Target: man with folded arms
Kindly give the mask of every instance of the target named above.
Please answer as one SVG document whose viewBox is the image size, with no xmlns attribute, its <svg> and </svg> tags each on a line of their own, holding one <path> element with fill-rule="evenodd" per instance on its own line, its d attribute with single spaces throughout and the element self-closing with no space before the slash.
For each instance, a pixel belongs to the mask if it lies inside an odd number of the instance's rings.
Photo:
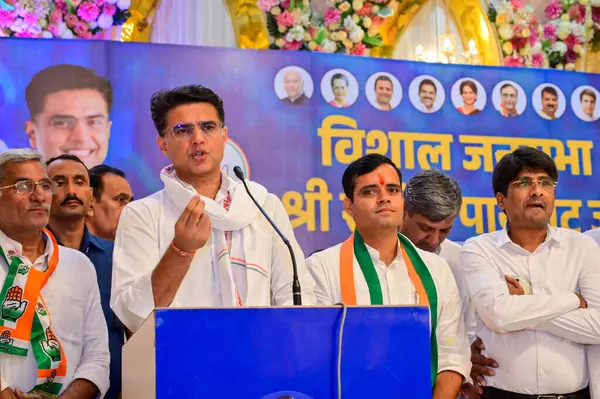
<svg viewBox="0 0 600 399">
<path fill-rule="evenodd" d="M 75 250 L 57 245 L 56 238 L 44 227 L 48 222 L 52 195 L 57 185 L 49 179 L 40 154 L 30 149 L 14 149 L 0 154 L 0 307 L 0 399 L 55 397 L 66 399 L 92 399 L 105 394 L 109 385 L 109 360 L 107 328 L 102 311 L 94 267 L 85 255 Z"/>
<path fill-rule="evenodd" d="M 487 399 L 522 398 L 546 398 L 583 399 L 590 398 L 589 385 L 599 384 L 597 349 L 600 339 L 600 249 L 591 238 L 573 230 L 551 227 L 549 221 L 553 211 L 558 173 L 554 161 L 545 153 L 537 149 L 524 147 L 504 156 L 494 169 L 492 183 L 499 208 L 505 212 L 508 220 L 504 229 L 466 240 L 461 251 L 461 261 L 471 300 L 475 307 L 477 318 L 476 335 L 481 338 L 485 346 L 485 355 L 496 360 L 499 366 L 493 376 L 488 376 L 482 397 Z M 589 368 L 586 359 L 586 348 L 588 352 Z"/>
<path fill-rule="evenodd" d="M 213 307 L 292 305 L 292 263 L 288 249 L 249 197 L 241 183 L 236 182 L 220 169 L 227 138 L 223 100 L 210 89 L 199 85 L 190 85 L 154 93 L 151 102 L 151 114 L 158 132 L 157 143 L 162 153 L 171 159 L 172 164 L 162 170 L 161 175 L 165 188 L 149 197 L 129 203 L 122 212 L 116 234 L 111 306 L 126 327 L 135 332 L 156 307 Z M 314 304 L 313 284 L 305 268 L 304 256 L 294 237 L 290 221 L 281 201 L 262 186 L 248 181 L 251 192 L 290 241 L 297 258 L 303 305 Z"/>
<path fill-rule="evenodd" d="M 470 373 L 469 348 L 461 310 L 461 301 L 453 275 L 447 263 L 438 255 L 418 249 L 404 236 L 397 232 L 402 222 L 404 203 L 402 192 L 401 173 L 390 159 L 378 154 L 370 154 L 351 163 L 343 174 L 342 183 L 346 197 L 343 208 L 355 221 L 356 229 L 353 235 L 343 243 L 313 254 L 307 261 L 307 265 L 316 282 L 317 302 L 326 305 L 342 302 L 348 305 L 422 305 L 430 307 L 432 318 L 432 355 L 433 399 L 456 399 L 462 383 Z"/>
</svg>

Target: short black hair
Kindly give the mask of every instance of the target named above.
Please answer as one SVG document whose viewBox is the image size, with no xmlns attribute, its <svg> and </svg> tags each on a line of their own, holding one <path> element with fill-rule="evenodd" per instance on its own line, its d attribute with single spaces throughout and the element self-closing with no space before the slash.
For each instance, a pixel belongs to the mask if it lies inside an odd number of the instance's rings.
<svg viewBox="0 0 600 399">
<path fill-rule="evenodd" d="M 169 89 L 165 89 L 152 94 L 150 107 L 152 119 L 159 135 L 163 137 L 165 133 L 168 112 L 173 109 L 181 105 L 197 103 L 207 103 L 214 106 L 221 122 L 225 125 L 225 116 L 223 100 L 215 92 L 208 88 L 201 85 L 187 85 Z"/>
<path fill-rule="evenodd" d="M 545 93 L 558 97 L 558 93 L 556 89 L 550 86 L 547 86 L 543 88 L 541 92 L 541 97 L 543 98 L 544 93 Z"/>
<path fill-rule="evenodd" d="M 422 90 L 423 86 L 428 85 L 433 86 L 434 90 L 434 91 L 437 95 L 437 87 L 433 81 L 434 80 L 428 79 L 424 79 L 420 82 L 418 90 L 419 92 Z"/>
<path fill-rule="evenodd" d="M 67 160 L 77 162 L 83 165 L 88 175 L 88 179 L 92 180 L 91 179 L 90 171 L 82 160 L 78 157 L 74 155 L 68 154 L 61 154 L 61 155 L 51 158 L 46 161 L 46 167 L 50 166 L 53 162 L 61 160 Z"/>
<path fill-rule="evenodd" d="M 126 176 L 125 172 L 117 168 L 108 165 L 102 164 L 93 167 L 89 170 L 90 174 L 90 184 L 93 190 L 93 194 L 96 200 L 100 202 L 104 189 L 103 175 L 110 174 L 116 175 L 126 180 Z"/>
<path fill-rule="evenodd" d="M 394 167 L 397 172 L 400 182 L 402 182 L 402 174 L 392 160 L 385 156 L 378 154 L 369 154 L 352 162 L 346 169 L 342 178 L 342 184 L 345 194 L 348 199 L 353 200 L 353 195 L 355 187 L 355 182 L 357 177 L 367 174 L 372 172 L 382 165 L 388 164 Z"/>
<path fill-rule="evenodd" d="M 393 83 L 392 79 L 388 76 L 384 75 L 381 75 L 377 77 L 374 84 L 374 88 L 376 88 L 379 81 L 389 82 L 391 85 L 393 91 Z"/>
<path fill-rule="evenodd" d="M 543 171 L 556 181 L 558 180 L 558 171 L 555 163 L 549 155 L 538 149 L 530 147 L 521 147 L 509 154 L 504 155 L 494 169 L 492 179 L 494 194 L 501 193 L 507 197 L 508 187 L 518 176 L 522 172 L 527 170 L 532 171 Z"/>
<path fill-rule="evenodd" d="M 43 111 L 46 97 L 51 94 L 65 90 L 71 90 L 92 89 L 98 91 L 103 97 L 107 105 L 109 113 L 113 103 L 113 90 L 109 81 L 105 78 L 99 75 L 92 69 L 76 65 L 66 64 L 60 64 L 51 66 L 40 71 L 35 74 L 27 86 L 25 92 L 26 103 L 32 120 Z"/>
</svg>

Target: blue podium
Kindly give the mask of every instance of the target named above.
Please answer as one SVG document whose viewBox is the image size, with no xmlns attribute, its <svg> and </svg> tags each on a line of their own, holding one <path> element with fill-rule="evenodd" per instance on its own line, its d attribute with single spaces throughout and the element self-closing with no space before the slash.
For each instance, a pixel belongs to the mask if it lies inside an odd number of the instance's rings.
<svg viewBox="0 0 600 399">
<path fill-rule="evenodd" d="M 341 307 L 273 307 L 267 308 L 218 308 L 156 309 L 123 348 L 123 399 L 190 399 L 336 399 L 338 390 L 338 348 L 343 312 Z M 371 306 L 367 307 L 348 307 L 344 318 L 341 358 L 341 377 L 342 397 L 346 399 L 415 398 L 431 398 L 429 311 L 426 307 Z"/>
</svg>

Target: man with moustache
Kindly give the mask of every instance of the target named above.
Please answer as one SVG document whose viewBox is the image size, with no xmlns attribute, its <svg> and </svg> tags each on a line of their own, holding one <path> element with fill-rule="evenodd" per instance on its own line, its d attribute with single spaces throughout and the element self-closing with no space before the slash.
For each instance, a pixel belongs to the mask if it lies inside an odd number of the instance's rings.
<svg viewBox="0 0 600 399">
<path fill-rule="evenodd" d="M 500 110 L 501 115 L 508 118 L 513 117 L 518 117 L 519 115 L 517 110 L 518 98 L 518 92 L 516 88 L 511 84 L 507 83 L 502 86 L 500 90 L 501 101 Z"/>
<path fill-rule="evenodd" d="M 108 118 L 113 101 L 113 92 L 110 82 L 97 74 L 91 69 L 75 65 L 61 64 L 48 67 L 35 74 L 26 88 L 25 96 L 30 118 L 25 124 L 25 130 L 32 148 L 36 149 L 46 158 L 55 157 L 62 154 L 69 154 L 77 156 L 89 167 L 101 164 L 106 157 L 112 122 Z"/>
<path fill-rule="evenodd" d="M 100 300 L 108 330 L 110 357 L 110 388 L 106 394 L 105 399 L 116 399 L 121 391 L 121 350 L 124 343 L 125 332 L 123 324 L 116 318 L 110 307 L 113 253 L 113 243 L 91 234 L 85 224 L 85 218 L 89 211 L 92 198 L 92 191 L 88 169 L 81 160 L 73 155 L 64 154 L 47 160 L 47 170 L 49 178 L 57 185 L 52 198 L 52 207 L 48 227 L 56 238 L 59 245 L 77 250 L 86 255 L 92 263 L 96 271 L 97 280 L 100 291 Z"/>
<path fill-rule="evenodd" d="M 541 117 L 547 120 L 552 120 L 556 119 L 556 113 L 558 106 L 558 93 L 554 87 L 548 86 L 542 89 L 541 96 L 541 102 L 542 108 L 537 112 Z"/>
<path fill-rule="evenodd" d="M 92 211 L 88 215 L 86 219 L 86 224 L 91 234 L 106 240 L 114 241 L 117 227 L 120 215 L 124 207 L 133 200 L 133 192 L 124 172 L 122 170 L 106 165 L 98 165 L 90 169 L 90 184 L 93 189 Z"/>
<path fill-rule="evenodd" d="M 391 110 L 391 104 L 390 104 L 393 94 L 393 82 L 388 76 L 382 75 L 375 80 L 374 89 L 376 97 L 375 107 L 381 110 L 387 111 Z"/>
<path fill-rule="evenodd" d="M 593 90 L 589 89 L 583 89 L 580 95 L 580 98 L 582 110 L 582 118 L 584 121 L 591 122 L 596 121 L 599 117 L 594 115 L 595 110 L 596 106 L 596 94 Z"/>
<path fill-rule="evenodd" d="M 288 96 L 282 99 L 283 102 L 290 105 L 302 105 L 308 102 L 309 98 L 305 95 L 304 90 L 304 82 L 302 77 L 299 71 L 291 69 L 285 72 L 284 77 L 284 89 Z"/>
<path fill-rule="evenodd" d="M 597 389 L 599 370 L 598 345 L 600 341 L 600 268 L 597 261 L 600 256 L 600 249 L 591 238 L 573 230 L 553 227 L 548 224 L 554 208 L 558 172 L 554 160 L 536 148 L 522 147 L 503 157 L 494 169 L 492 183 L 499 208 L 507 214 L 507 224 L 503 230 L 485 234 L 467 240 L 461 251 L 461 263 L 471 300 L 476 311 L 477 323 L 476 332 L 485 345 L 485 355 L 499 361 L 494 376 L 488 376 L 486 385 L 483 389 L 483 398 L 555 398 L 590 399 L 589 385 Z"/>
<path fill-rule="evenodd" d="M 288 249 L 249 197 L 243 186 L 220 169 L 227 138 L 223 100 L 211 90 L 199 85 L 189 85 L 158 91 L 151 98 L 151 114 L 158 133 L 157 142 L 159 149 L 173 162 L 161 171 L 164 189 L 146 198 L 131 202 L 122 212 L 116 234 L 111 307 L 129 330 L 135 332 L 156 307 L 219 307 L 292 305 L 292 264 Z M 295 252 L 304 305 L 314 304 L 313 284 L 305 268 L 303 252 L 297 243 L 287 214 L 280 200 L 257 183 L 248 181 L 249 188 L 257 200 L 289 240 Z"/>
<path fill-rule="evenodd" d="M 402 223 L 404 202 L 401 189 L 402 179 L 401 173 L 390 159 L 380 154 L 370 154 L 355 161 L 348 166 L 342 178 L 345 196 L 344 209 L 355 221 L 356 228 L 353 235 L 342 243 L 313 254 L 307 261 L 307 265 L 316 283 L 317 302 L 326 306 L 342 302 L 347 305 L 422 305 L 430 307 L 432 318 L 432 346 L 438 350 L 432 352 L 432 377 L 434 384 L 433 399 L 456 399 L 462 383 L 468 376 L 471 368 L 468 342 L 461 310 L 461 301 L 450 267 L 440 256 L 416 248 L 404 235 L 398 233 L 398 228 Z"/>
<path fill-rule="evenodd" d="M 424 113 L 432 113 L 437 111 L 434 106 L 437 94 L 437 88 L 434 82 L 430 79 L 423 79 L 419 85 L 419 94 L 420 102 L 417 108 Z"/>
<path fill-rule="evenodd" d="M 0 399 L 47 397 L 59 397 L 63 399 L 93 399 L 106 393 L 109 383 L 109 360 L 107 330 L 102 311 L 94 267 L 84 255 L 77 251 L 58 245 L 53 234 L 44 228 L 48 222 L 51 201 L 57 185 L 49 179 L 40 154 L 30 149 L 13 149 L 0 154 L 0 282 L 1 286 L 0 299 Z"/>
</svg>

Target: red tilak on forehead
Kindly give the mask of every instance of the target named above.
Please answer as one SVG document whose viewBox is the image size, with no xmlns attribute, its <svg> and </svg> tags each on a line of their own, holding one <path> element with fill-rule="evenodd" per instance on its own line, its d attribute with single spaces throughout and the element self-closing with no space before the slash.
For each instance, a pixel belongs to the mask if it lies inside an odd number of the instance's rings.
<svg viewBox="0 0 600 399">
<path fill-rule="evenodd" d="M 380 185 L 385 185 L 385 181 L 382 175 L 378 175 L 379 180 L 378 180 Z"/>
</svg>

